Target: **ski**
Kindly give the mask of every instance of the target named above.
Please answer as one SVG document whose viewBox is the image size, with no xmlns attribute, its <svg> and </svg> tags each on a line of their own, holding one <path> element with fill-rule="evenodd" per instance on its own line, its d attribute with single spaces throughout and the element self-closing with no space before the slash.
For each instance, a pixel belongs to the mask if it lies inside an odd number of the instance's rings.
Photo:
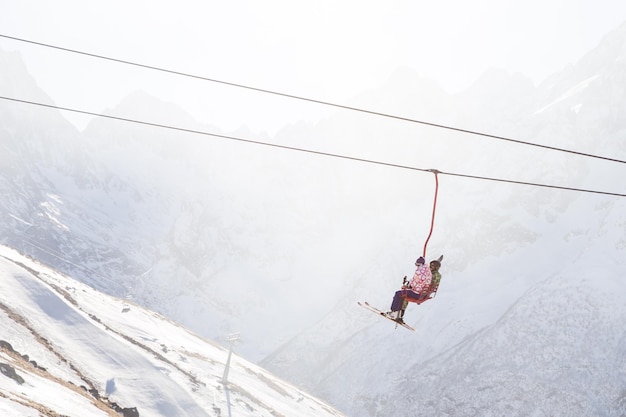
<svg viewBox="0 0 626 417">
<path fill-rule="evenodd" d="M 415 331 L 415 329 L 407 324 L 402 322 L 400 322 L 393 318 L 388 316 L 382 311 L 372 306 L 367 302 L 360 302 L 359 300 L 358 305 L 372 312 L 376 313 L 380 316 L 389 320 L 393 322 L 398 326 L 398 325 L 404 327 L 409 330 L 414 331 Z"/>
</svg>

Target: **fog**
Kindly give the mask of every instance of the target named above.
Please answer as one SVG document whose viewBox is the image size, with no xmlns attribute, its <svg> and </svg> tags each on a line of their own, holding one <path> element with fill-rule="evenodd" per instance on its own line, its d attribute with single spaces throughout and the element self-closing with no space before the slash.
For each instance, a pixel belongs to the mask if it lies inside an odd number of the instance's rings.
<svg viewBox="0 0 626 417">
<path fill-rule="evenodd" d="M 99 5 L 73 0 L 55 2 L 4 0 L 0 24 L 4 35 L 210 78 L 339 103 L 348 102 L 357 94 L 377 88 L 401 68 L 407 68 L 436 81 L 450 94 L 467 88 L 489 68 L 499 68 L 526 76 L 536 84 L 577 61 L 589 50 L 597 45 L 609 29 L 618 26 L 626 15 L 626 4 L 616 0 L 552 1 L 548 4 L 537 0 L 504 2 L 489 0 L 468 3 L 459 0 L 425 4 L 408 1 L 368 2 L 348 1 L 338 4 L 329 0 L 302 5 L 280 0 L 259 3 L 242 0 L 227 2 L 187 0 L 175 4 L 165 1 L 112 1 Z M 7 39 L 0 38 L 0 48 L 20 51 L 37 82 L 53 99 L 57 105 L 97 112 L 114 107 L 131 92 L 142 89 L 164 100 L 176 103 L 200 121 L 230 131 L 246 126 L 256 132 L 274 133 L 287 124 L 302 120 L 318 120 L 328 115 L 328 109 L 177 76 L 165 74 Z M 72 114 L 65 114 L 74 123 L 83 129 L 91 118 Z M 375 106 L 378 111 L 390 111 L 384 106 Z"/>
</svg>

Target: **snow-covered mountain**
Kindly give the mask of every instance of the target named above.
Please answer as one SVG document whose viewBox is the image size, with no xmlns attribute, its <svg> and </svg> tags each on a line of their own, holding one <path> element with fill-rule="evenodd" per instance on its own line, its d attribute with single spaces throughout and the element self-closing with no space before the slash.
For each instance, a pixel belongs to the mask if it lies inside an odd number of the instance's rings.
<svg viewBox="0 0 626 417">
<path fill-rule="evenodd" d="M 421 250 L 430 225 L 434 180 L 430 174 L 282 150 L 107 119 L 96 119 L 79 133 L 55 111 L 0 100 L 0 188 L 5 199 L 0 204 L 2 242 L 112 296 L 126 296 L 214 341 L 235 330 L 243 334 L 238 352 L 354 416 L 424 415 L 578 415 L 621 416 L 626 414 L 624 304 L 618 297 L 625 293 L 626 207 L 622 197 L 499 183 L 441 175 L 435 227 L 427 256 L 445 255 L 442 285 L 436 299 L 408 310 L 407 319 L 418 331 L 410 334 L 358 307 L 355 301 L 366 299 L 384 309 Z M 381 89 L 361 94 L 352 104 L 356 107 L 624 160 L 626 156 L 626 25 L 621 25 L 580 61 L 535 87 L 521 75 L 491 70 L 464 93 L 453 96 L 407 69 L 400 69 Z M 339 111 L 318 123 L 287 126 L 268 142 L 447 172 L 624 193 L 624 165 L 359 113 Z M 199 124 L 175 106 L 138 91 L 107 114 L 222 134 L 210 125 Z M 16 54 L 1 53 L 0 89 L 7 95 L 47 103 L 51 101 L 29 76 Z M 229 135 L 253 138 L 244 128 Z"/>
<path fill-rule="evenodd" d="M 335 310 L 307 332 L 301 334 L 263 361 L 264 365 L 348 411 L 350 415 L 368 416 L 457 415 L 467 416 L 510 415 L 624 416 L 626 412 L 626 333 L 624 329 L 626 282 L 626 201 L 621 197 L 469 183 L 464 188 L 443 176 L 435 235 L 446 238 L 428 246 L 447 255 L 442 266 L 443 280 L 437 298 L 418 307 L 410 306 L 405 319 L 418 330 L 411 335 L 368 312 L 355 311 L 354 301 L 364 298 L 386 310 L 403 274 L 410 274 L 410 257 L 405 257 L 406 268 L 391 283 L 390 270 L 376 266 L 355 272 L 363 282 L 343 294 Z M 624 160 L 626 156 L 626 25 L 621 26 L 578 63 L 534 89 L 517 75 L 507 77 L 498 71 L 486 74 L 473 88 L 458 97 L 461 110 L 459 120 L 478 120 L 465 126 L 506 136 Z M 436 162 L 451 163 L 445 170 L 514 179 L 624 193 L 624 165 L 511 146 L 481 146 L 465 137 Z M 382 257 L 401 252 L 407 240 L 399 239 L 385 247 Z M 304 364 L 298 353 L 305 349 L 311 353 Z M 510 106 L 497 93 L 516 98 Z M 317 369 L 313 376 L 306 369 Z"/>
<path fill-rule="evenodd" d="M 234 354 L 229 358 L 229 350 L 192 333 L 176 323 L 133 302 L 108 296 L 2 246 L 0 250 L 0 318 L 2 332 L 0 339 L 0 413 L 4 416 L 121 416 L 127 417 L 150 416 L 342 416 L 328 405 L 291 386 L 268 372 Z"/>
</svg>

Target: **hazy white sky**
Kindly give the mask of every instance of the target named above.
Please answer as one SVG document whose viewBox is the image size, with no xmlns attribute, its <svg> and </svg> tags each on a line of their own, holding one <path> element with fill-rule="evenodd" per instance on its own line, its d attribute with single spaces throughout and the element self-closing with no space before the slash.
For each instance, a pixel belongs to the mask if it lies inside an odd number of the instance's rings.
<svg viewBox="0 0 626 417">
<path fill-rule="evenodd" d="M 571 63 L 576 62 L 608 33 L 626 20 L 626 3 L 622 0 L 445 0 L 438 1 L 406 0 L 327 0 L 307 1 L 268 0 L 264 1 L 240 0 L 219 1 L 207 0 L 111 0 L 104 2 L 77 0 L 1 0 L 0 34 L 13 36 L 233 82 L 335 102 L 346 102 L 352 95 L 379 86 L 399 67 L 409 67 L 438 82 L 451 93 L 469 86 L 487 68 L 496 67 L 524 74 L 537 83 Z M 59 105 L 99 112 L 118 103 L 129 92 L 142 88 L 165 100 L 176 102 L 199 118 L 229 130 L 247 123 L 253 130 L 273 130 L 285 122 L 316 116 L 313 107 L 294 107 L 291 101 L 264 98 L 228 88 L 114 64 L 0 38 L 0 48 L 7 51 L 20 50 L 37 82 Z"/>
</svg>

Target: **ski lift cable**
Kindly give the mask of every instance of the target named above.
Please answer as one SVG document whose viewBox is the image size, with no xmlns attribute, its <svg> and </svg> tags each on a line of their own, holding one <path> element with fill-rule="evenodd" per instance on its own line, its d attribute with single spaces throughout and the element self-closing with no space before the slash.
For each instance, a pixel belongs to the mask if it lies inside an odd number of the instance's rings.
<svg viewBox="0 0 626 417">
<path fill-rule="evenodd" d="M 90 57 L 142 68 L 210 82 L 267 94 L 328 106 L 361 113 L 419 124 L 436 128 L 448 130 L 466 134 L 474 135 L 502 141 L 535 147 L 613 162 L 626 164 L 625 160 L 571 150 L 552 146 L 529 142 L 481 132 L 401 116 L 345 105 L 267 89 L 207 77 L 136 62 L 68 48 L 7 35 L 0 33 L 0 37 L 12 40 Z"/>
<path fill-rule="evenodd" d="M 54 109 L 103 118 L 148 126 L 182 132 L 207 136 L 240 142 L 312 154 L 378 165 L 394 168 L 425 172 L 433 172 L 434 170 L 363 158 L 290 146 L 226 135 L 150 122 L 98 113 L 54 105 L 8 97 L 0 95 L 0 99 L 20 103 Z M 589 193 L 620 197 L 626 197 L 626 193 L 619 193 L 577 188 L 513 180 L 448 172 L 437 170 L 437 174 L 460 177 L 477 180 L 491 181 L 547 188 Z"/>
</svg>

